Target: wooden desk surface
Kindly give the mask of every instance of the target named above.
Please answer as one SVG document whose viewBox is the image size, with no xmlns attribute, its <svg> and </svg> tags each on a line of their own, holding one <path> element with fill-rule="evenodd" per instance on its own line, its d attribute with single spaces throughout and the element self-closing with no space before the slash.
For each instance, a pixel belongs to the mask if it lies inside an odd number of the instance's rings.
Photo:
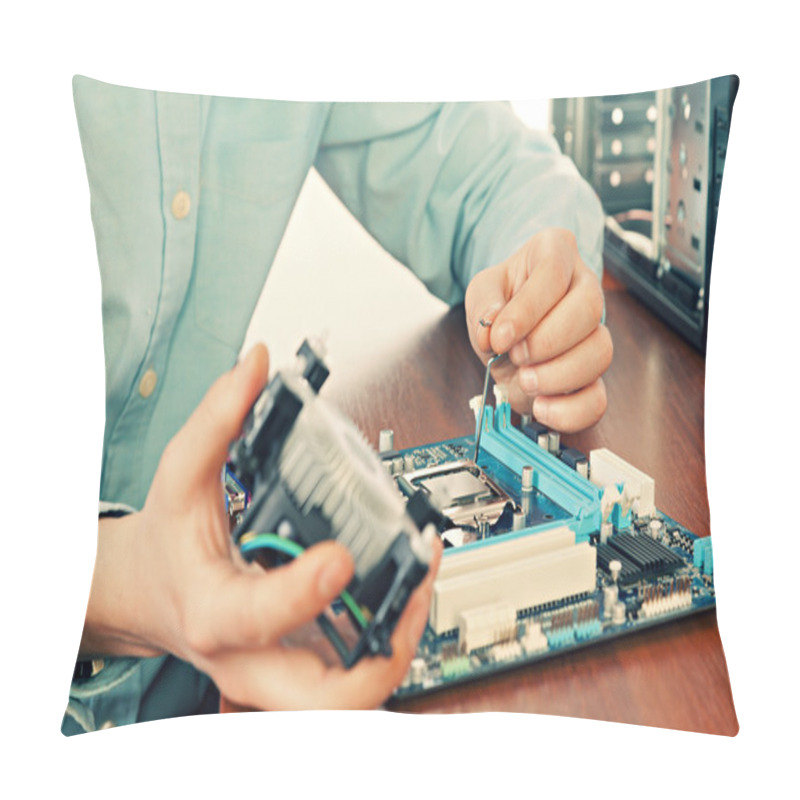
<svg viewBox="0 0 800 800">
<path fill-rule="evenodd" d="M 394 710 L 412 712 L 525 711 L 732 735 L 739 731 L 725 661 L 714 612 L 705 612 L 694 617 L 477 682 L 389 705 Z M 585 452 L 597 447 L 608 447 L 655 479 L 657 506 L 701 537 L 710 533 L 705 474 L 703 416 L 704 358 L 652 316 L 614 280 L 606 280 L 607 322 L 615 343 L 614 361 L 606 376 L 609 409 L 599 425 L 563 440 Z M 456 307 L 406 335 L 392 358 L 376 354 L 334 378 L 324 392 L 355 421 L 374 444 L 382 427 L 394 428 L 396 447 L 403 448 L 463 435 L 475 426 L 467 400 L 482 390 L 482 369 L 470 350 L 465 333 L 463 307 Z"/>
</svg>

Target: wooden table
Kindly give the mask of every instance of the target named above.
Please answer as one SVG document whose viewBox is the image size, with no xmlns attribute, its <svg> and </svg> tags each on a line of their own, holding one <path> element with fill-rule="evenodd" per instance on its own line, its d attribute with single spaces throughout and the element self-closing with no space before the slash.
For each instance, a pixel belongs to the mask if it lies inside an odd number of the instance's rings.
<svg viewBox="0 0 800 800">
<path fill-rule="evenodd" d="M 739 731 L 715 612 L 704 612 L 696 616 L 500 675 L 410 700 L 389 702 L 390 709 L 408 712 L 522 711 L 597 719 L 729 735 Z M 606 278 L 607 323 L 614 339 L 615 358 L 606 376 L 609 410 L 598 425 L 580 434 L 563 437 L 564 442 L 587 453 L 595 447 L 608 447 L 656 480 L 656 506 L 702 537 L 710 533 L 705 475 L 703 418 L 704 358 L 647 311 L 614 280 Z M 402 343 L 390 357 L 376 355 L 338 375 L 323 391 L 353 419 L 374 444 L 381 428 L 392 427 L 395 433 L 395 447 L 403 448 L 463 435 L 475 429 L 467 399 L 481 392 L 483 372 L 466 339 L 463 307 L 455 307 L 420 327 L 405 330 Z"/>
</svg>

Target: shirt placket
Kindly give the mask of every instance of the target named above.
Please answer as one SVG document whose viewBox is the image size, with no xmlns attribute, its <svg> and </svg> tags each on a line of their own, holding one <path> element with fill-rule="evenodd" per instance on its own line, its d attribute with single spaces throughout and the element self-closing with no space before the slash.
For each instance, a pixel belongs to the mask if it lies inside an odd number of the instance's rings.
<svg viewBox="0 0 800 800">
<path fill-rule="evenodd" d="M 198 96 L 156 93 L 159 147 L 162 177 L 162 214 L 164 222 L 164 242 L 162 278 L 158 304 L 153 322 L 152 335 L 137 378 L 138 395 L 144 400 L 156 396 L 167 365 L 167 356 L 178 316 L 185 300 L 192 272 L 196 236 L 197 210 L 199 203 L 200 129 L 201 100 Z"/>
<path fill-rule="evenodd" d="M 196 235 L 197 208 L 199 203 L 199 175 L 201 132 L 201 97 L 166 93 L 157 93 L 155 98 L 157 113 L 157 140 L 161 170 L 161 205 L 163 224 L 163 251 L 160 287 L 149 340 L 116 431 L 130 437 L 133 430 L 141 434 L 135 441 L 142 447 L 167 365 L 170 343 L 181 308 L 185 300 L 192 273 Z M 128 673 L 122 685 L 109 692 L 100 690 L 84 700 L 98 726 L 129 724 L 136 721 L 142 688 L 141 663 Z M 130 469 L 116 469 L 113 463 L 115 450 L 112 446 L 108 465 L 110 474 L 131 475 Z M 118 448 L 119 457 L 128 457 L 130 451 Z"/>
<path fill-rule="evenodd" d="M 131 386 L 131 391 L 116 426 L 114 441 L 137 442 L 133 460 L 121 465 L 113 464 L 116 458 L 130 459 L 130 449 L 109 447 L 106 472 L 110 475 L 124 475 L 139 474 L 136 470 L 146 447 L 148 429 L 164 377 L 171 343 L 178 317 L 186 297 L 193 269 L 200 184 L 199 175 L 202 128 L 202 97 L 169 93 L 155 93 L 158 153 L 161 175 L 161 211 L 163 226 L 162 270 L 156 307 L 153 311 L 149 339 Z M 107 486 L 113 496 L 121 487 Z"/>
</svg>

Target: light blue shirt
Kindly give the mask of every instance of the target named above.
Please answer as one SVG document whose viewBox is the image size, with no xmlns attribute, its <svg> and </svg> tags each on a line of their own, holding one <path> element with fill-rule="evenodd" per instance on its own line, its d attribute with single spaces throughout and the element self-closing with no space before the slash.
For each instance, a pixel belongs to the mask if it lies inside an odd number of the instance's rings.
<svg viewBox="0 0 800 800">
<path fill-rule="evenodd" d="M 196 407 L 213 380 L 236 361 L 254 308 L 307 173 L 313 165 L 360 222 L 393 256 L 413 270 L 431 292 L 452 304 L 462 301 L 470 279 L 480 270 L 504 259 L 539 229 L 556 226 L 574 231 L 583 260 L 600 276 L 603 222 L 599 201 L 549 135 L 525 128 L 507 105 L 495 103 L 312 103 L 238 99 L 156 92 L 119 87 L 76 76 L 72 87 L 90 189 L 92 217 L 101 272 L 106 380 L 106 414 L 100 500 L 141 508 L 164 446 Z M 208 688 L 208 680 L 172 657 L 155 659 L 109 659 L 97 677 L 73 685 L 64 730 L 87 728 L 190 713 Z"/>
</svg>

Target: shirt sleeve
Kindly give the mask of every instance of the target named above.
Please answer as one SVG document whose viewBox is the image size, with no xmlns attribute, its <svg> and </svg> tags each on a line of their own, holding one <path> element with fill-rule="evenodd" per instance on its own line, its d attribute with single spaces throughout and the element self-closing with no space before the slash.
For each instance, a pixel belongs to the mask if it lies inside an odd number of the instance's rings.
<svg viewBox="0 0 800 800">
<path fill-rule="evenodd" d="M 86 660 L 92 662 L 93 666 L 91 677 L 81 678 L 74 677 L 70 687 L 68 703 L 62 723 L 62 733 L 69 735 L 96 730 L 99 724 L 96 720 L 96 705 L 105 701 L 115 690 L 124 696 L 124 686 L 134 674 L 140 659 L 123 657 L 100 657 Z M 134 512 L 133 508 L 125 504 L 100 500 L 99 506 L 99 518 L 109 516 L 118 517 Z M 125 722 L 132 722 L 134 707 L 129 696 L 121 701 L 117 700 L 114 708 L 116 720 L 123 716 Z M 102 721 L 108 724 L 109 718 Z M 121 713 L 124 709 L 128 714 Z"/>
<path fill-rule="evenodd" d="M 600 277 L 602 269 L 603 215 L 598 198 L 549 134 L 528 129 L 505 103 L 404 104 L 400 103 L 341 103 L 332 105 L 315 165 L 328 184 L 363 225 L 393 256 L 410 267 L 433 293 L 450 304 L 462 301 L 469 281 L 479 271 L 508 257 L 536 232 L 549 227 L 567 228 L 575 234 L 583 261 Z"/>
</svg>

